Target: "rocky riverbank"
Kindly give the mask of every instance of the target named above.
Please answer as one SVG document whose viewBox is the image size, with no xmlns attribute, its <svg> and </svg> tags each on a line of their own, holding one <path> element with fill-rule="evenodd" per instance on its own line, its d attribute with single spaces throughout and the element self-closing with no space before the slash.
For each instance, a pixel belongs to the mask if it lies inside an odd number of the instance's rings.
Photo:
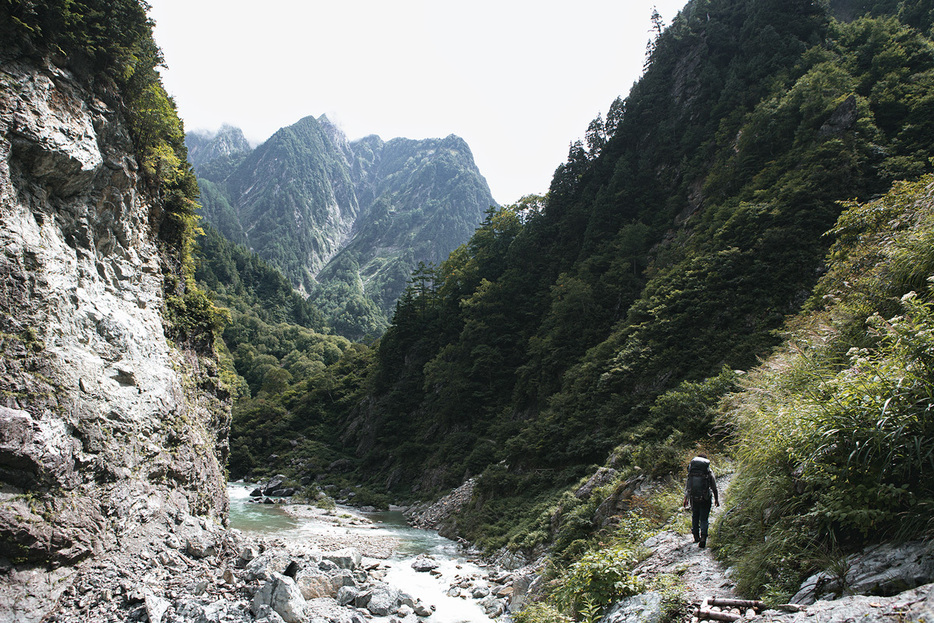
<svg viewBox="0 0 934 623">
<path fill-rule="evenodd" d="M 221 529 L 190 519 L 170 530 L 141 531 L 124 541 L 118 551 L 70 569 L 67 588 L 44 620 L 56 623 L 80 621 L 148 621 L 152 623 L 300 623 L 338 623 L 444 621 L 442 605 L 392 584 L 402 570 L 438 584 L 438 592 L 463 604 L 463 610 L 478 613 L 476 620 L 505 620 L 511 606 L 519 606 L 528 583 L 524 576 L 471 559 L 471 564 L 460 565 L 420 555 L 415 562 L 394 557 L 400 540 L 376 533 L 378 527 L 361 514 L 341 510 L 329 511 L 301 505 L 283 505 L 289 513 L 320 526 L 304 538 L 274 538 Z M 43 587 L 36 584 L 33 599 L 42 600 Z M 372 527 L 374 535 L 365 534 Z"/>
</svg>

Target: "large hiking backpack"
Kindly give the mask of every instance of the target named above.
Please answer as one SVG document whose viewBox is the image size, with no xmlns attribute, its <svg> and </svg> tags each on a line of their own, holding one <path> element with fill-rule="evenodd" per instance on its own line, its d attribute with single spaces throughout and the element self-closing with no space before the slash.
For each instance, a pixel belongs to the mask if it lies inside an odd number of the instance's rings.
<svg viewBox="0 0 934 623">
<path fill-rule="evenodd" d="M 692 460 L 689 466 L 688 475 L 688 488 L 692 499 L 703 500 L 710 499 L 711 494 L 709 478 L 710 470 L 710 462 L 699 457 Z"/>
</svg>

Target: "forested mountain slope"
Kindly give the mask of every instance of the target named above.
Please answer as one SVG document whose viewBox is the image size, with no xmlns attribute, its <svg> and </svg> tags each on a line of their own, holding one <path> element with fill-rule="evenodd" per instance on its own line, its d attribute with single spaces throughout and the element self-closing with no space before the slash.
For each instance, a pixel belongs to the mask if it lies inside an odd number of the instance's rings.
<svg viewBox="0 0 934 623">
<path fill-rule="evenodd" d="M 887 189 L 893 180 L 914 177 L 930 169 L 932 49 L 928 38 L 893 17 L 840 23 L 814 2 L 714 1 L 690 2 L 657 42 L 649 69 L 624 102 L 615 102 L 605 122 L 598 118 L 555 175 L 548 197 L 534 213 L 505 209 L 488 219 L 469 244 L 456 251 L 427 282 L 404 298 L 379 349 L 375 388 L 348 441 L 356 444 L 367 471 L 399 473 L 399 481 L 428 486 L 449 485 L 500 461 L 529 475 L 549 470 L 548 483 L 585 465 L 602 462 L 614 446 L 627 440 L 691 439 L 709 432 L 704 409 L 676 401 L 681 383 L 699 383 L 715 395 L 730 386 L 720 371 L 747 368 L 777 343 L 776 328 L 804 302 L 819 273 L 841 199 L 868 198 Z M 509 481 L 496 494 L 519 491 L 525 476 Z"/>
<path fill-rule="evenodd" d="M 710 432 L 710 405 L 735 385 L 732 370 L 749 368 L 780 341 L 776 331 L 803 304 L 821 271 L 841 199 L 869 199 L 899 179 L 910 179 L 930 170 L 934 59 L 925 21 L 916 29 L 891 16 L 840 23 L 821 5 L 808 2 L 701 0 L 689 3 L 657 41 L 646 72 L 625 100 L 615 102 L 605 120 L 598 117 L 556 172 L 548 197 L 491 213 L 467 245 L 460 247 L 436 270 L 417 273 L 377 350 L 377 363 L 364 401 L 347 415 L 343 444 L 354 455 L 359 476 L 394 490 L 434 491 L 486 470 L 485 499 L 528 496 L 577 478 L 589 464 L 602 463 L 617 444 L 685 443 Z"/>
<path fill-rule="evenodd" d="M 187 137 L 200 182 L 205 219 L 229 240 L 248 247 L 283 272 L 300 291 L 309 294 L 337 332 L 352 338 L 375 337 L 386 328 L 392 308 L 418 262 L 440 262 L 472 233 L 493 200 L 465 142 L 457 137 L 419 140 L 396 139 L 386 142 L 373 135 L 352 143 L 325 117 L 308 117 L 280 131 L 254 150 L 250 150 L 238 129 L 226 127 L 213 137 L 196 134 Z"/>
<path fill-rule="evenodd" d="M 246 429 L 239 437 L 256 457 L 273 452 L 302 467 L 295 474 L 368 485 L 365 492 L 393 497 L 428 496 L 478 475 L 472 505 L 455 518 L 457 531 L 490 547 L 505 545 L 526 550 L 547 541 L 566 552 L 596 527 L 585 503 L 562 491 L 598 465 L 655 476 L 677 472 L 693 444 L 726 440 L 729 429 L 714 419 L 723 398 L 744 387 L 745 374 L 780 345 L 786 320 L 799 312 L 826 269 L 832 229 L 847 200 L 868 201 L 886 192 L 896 180 L 914 180 L 931 171 L 934 77 L 930 2 L 838 2 L 827 5 L 796 0 L 697 0 L 690 2 L 654 44 L 645 74 L 625 100 L 614 101 L 605 120 L 598 116 L 556 172 L 548 195 L 490 212 L 473 237 L 438 267 L 417 270 L 372 358 L 358 354 L 335 365 L 318 382 L 297 383 L 275 400 L 281 417 L 261 425 L 277 433 L 253 444 Z M 289 449 L 289 437 L 306 448 Z"/>
</svg>

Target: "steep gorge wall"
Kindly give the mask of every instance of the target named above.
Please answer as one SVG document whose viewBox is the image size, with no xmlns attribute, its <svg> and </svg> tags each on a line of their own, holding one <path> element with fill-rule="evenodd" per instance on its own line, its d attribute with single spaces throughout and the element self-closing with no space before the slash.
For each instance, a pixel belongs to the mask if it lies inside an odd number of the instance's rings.
<svg viewBox="0 0 934 623">
<path fill-rule="evenodd" d="M 179 350 L 166 339 L 163 322 L 163 270 L 153 225 L 159 221 L 162 207 L 144 190 L 128 131 L 117 110 L 84 90 L 68 73 L 53 66 L 37 67 L 20 61 L 0 64 L 0 408 L 0 614 L 1 618 L 48 608 L 76 562 L 122 547 L 129 535 L 176 533 L 177 527 L 195 524 L 208 531 L 226 522 L 225 473 L 229 405 L 212 357 Z M 41 577 L 50 587 L 39 604 L 16 597 L 16 586 L 27 586 Z"/>
</svg>

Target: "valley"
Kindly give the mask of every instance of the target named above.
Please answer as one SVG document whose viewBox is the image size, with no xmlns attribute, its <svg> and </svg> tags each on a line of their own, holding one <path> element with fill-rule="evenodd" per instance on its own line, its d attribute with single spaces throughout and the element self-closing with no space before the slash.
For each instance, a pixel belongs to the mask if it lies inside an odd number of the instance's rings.
<svg viewBox="0 0 934 623">
<path fill-rule="evenodd" d="M 441 600 L 470 608 L 469 619 L 540 623 L 686 623 L 700 618 L 705 597 L 755 600 L 747 620 L 910 622 L 934 619 L 934 489 L 926 476 L 934 466 L 934 11 L 929 0 L 690 0 L 668 26 L 655 19 L 642 76 L 572 143 L 547 192 L 498 206 L 464 138 L 348 138 L 326 115 L 306 116 L 255 146 L 233 125 L 212 133 L 187 132 L 157 70 L 163 62 L 144 3 L 137 0 L 0 3 L 0 621 L 290 622 L 441 621 Z M 707 549 L 693 544 L 683 507 L 685 466 L 698 452 L 709 456 L 722 487 Z M 266 482 L 275 477 L 292 503 L 257 512 L 269 535 L 238 524 L 246 513 L 230 481 Z M 406 528 L 375 526 L 401 508 L 420 536 L 444 549 L 438 578 L 425 558 L 390 566 Z"/>
</svg>

